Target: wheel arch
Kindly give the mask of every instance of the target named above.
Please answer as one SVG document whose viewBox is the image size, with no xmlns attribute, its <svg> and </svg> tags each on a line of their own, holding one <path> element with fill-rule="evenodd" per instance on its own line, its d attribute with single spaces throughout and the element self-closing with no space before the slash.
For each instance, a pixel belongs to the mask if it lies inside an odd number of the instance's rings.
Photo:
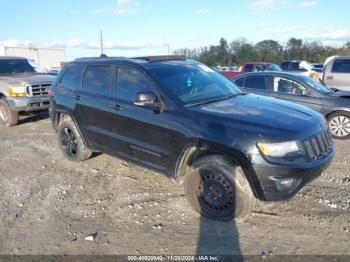
<svg viewBox="0 0 350 262">
<path fill-rule="evenodd" d="M 329 116 L 332 114 L 340 112 L 345 112 L 350 113 L 350 109 L 349 108 L 345 108 L 339 107 L 340 108 L 335 108 L 331 110 L 333 111 L 328 112 L 325 116 L 328 121 Z"/>
<path fill-rule="evenodd" d="M 264 197 L 263 191 L 260 183 L 247 156 L 239 150 L 234 148 L 229 148 L 221 145 L 219 150 L 217 146 L 208 144 L 204 145 L 198 145 L 192 144 L 185 147 L 180 155 L 177 160 L 175 171 L 175 180 L 181 184 L 183 183 L 185 175 L 192 164 L 196 161 L 205 156 L 212 155 L 221 155 L 231 160 L 235 164 L 239 165 L 243 170 L 245 176 L 249 183 L 253 193 L 256 198 L 263 199 Z"/>
<path fill-rule="evenodd" d="M 61 122 L 65 119 L 71 119 L 74 123 L 84 143 L 87 144 L 87 142 L 85 139 L 77 122 L 73 116 L 73 115 L 66 111 L 62 110 L 56 110 L 52 117 L 52 122 L 54 130 L 57 132 L 58 127 Z"/>
</svg>

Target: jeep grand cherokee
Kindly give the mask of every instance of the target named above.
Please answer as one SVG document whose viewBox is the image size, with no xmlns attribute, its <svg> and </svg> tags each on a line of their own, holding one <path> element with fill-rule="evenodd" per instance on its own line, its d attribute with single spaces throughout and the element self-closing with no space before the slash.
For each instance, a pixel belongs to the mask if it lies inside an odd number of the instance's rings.
<svg viewBox="0 0 350 262">
<path fill-rule="evenodd" d="M 272 98 L 243 93 L 233 83 L 203 64 L 177 56 L 169 57 L 112 58 L 90 58 L 78 59 L 68 64 L 60 74 L 52 87 L 50 102 L 50 113 L 53 126 L 58 135 L 58 141 L 63 153 L 69 160 L 80 161 L 88 159 L 93 152 L 104 152 L 152 169 L 184 184 L 186 196 L 191 206 L 201 214 L 210 218 L 222 220 L 246 217 L 257 199 L 263 201 L 277 201 L 291 198 L 308 182 L 321 174 L 330 163 L 334 154 L 333 143 L 323 116 L 308 108 Z"/>
</svg>

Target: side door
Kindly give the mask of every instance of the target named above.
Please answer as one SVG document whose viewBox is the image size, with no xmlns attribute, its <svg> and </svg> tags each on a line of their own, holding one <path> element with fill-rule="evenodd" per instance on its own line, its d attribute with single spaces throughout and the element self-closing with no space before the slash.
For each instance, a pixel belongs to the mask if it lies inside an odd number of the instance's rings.
<svg viewBox="0 0 350 262">
<path fill-rule="evenodd" d="M 346 90 L 350 92 L 350 59 L 335 59 L 326 69 L 326 73 L 325 82 L 328 86 Z"/>
<path fill-rule="evenodd" d="M 114 134 L 118 132 L 116 119 L 114 115 L 115 110 L 113 100 L 113 91 L 112 87 L 114 82 L 115 71 L 115 67 L 111 65 L 91 65 L 87 67 L 83 77 L 81 88 L 75 91 L 74 96 L 76 106 L 75 109 L 75 115 L 83 136 L 89 145 L 101 151 L 109 151 L 110 147 L 116 150 L 122 150 L 122 149 L 115 138 Z"/>
<path fill-rule="evenodd" d="M 249 75 L 251 76 L 246 76 L 243 84 L 243 88 L 246 92 L 251 93 L 253 93 L 265 96 L 271 96 L 273 95 L 272 82 L 272 77 L 269 75 Z"/>
<path fill-rule="evenodd" d="M 276 98 L 278 98 L 303 105 L 308 107 L 317 111 L 321 111 L 321 99 L 311 90 L 305 86 L 294 80 L 288 78 L 280 77 L 275 76 L 273 80 L 273 86 Z"/>
<path fill-rule="evenodd" d="M 74 95 L 75 91 L 81 87 L 82 76 L 85 70 L 85 66 L 72 65 L 72 66 L 67 67 L 63 73 L 63 75 L 59 81 L 56 89 L 53 103 L 55 103 L 58 109 L 62 109 L 63 111 L 67 111 L 72 114 L 74 109 L 75 105 Z"/>
<path fill-rule="evenodd" d="M 129 156 L 134 160 L 157 170 L 162 170 L 166 168 L 168 155 L 167 146 L 167 136 L 166 119 L 163 114 L 153 108 L 133 104 L 138 93 L 155 93 L 160 103 L 160 98 L 151 79 L 143 72 L 132 67 L 128 67 L 120 66 L 117 71 L 115 86 L 114 102 L 119 109 L 115 112 L 117 120 L 118 130 L 118 139 L 120 144 L 122 144 Z"/>
</svg>

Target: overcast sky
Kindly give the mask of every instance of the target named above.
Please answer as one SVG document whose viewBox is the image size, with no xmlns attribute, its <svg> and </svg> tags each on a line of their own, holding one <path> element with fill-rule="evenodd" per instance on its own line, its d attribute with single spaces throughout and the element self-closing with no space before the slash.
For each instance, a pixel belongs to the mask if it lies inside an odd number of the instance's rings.
<svg viewBox="0 0 350 262">
<path fill-rule="evenodd" d="M 167 54 L 169 45 L 170 50 L 187 47 L 192 48 L 217 43 L 220 37 L 224 37 L 230 41 L 237 38 L 246 37 L 249 41 L 256 42 L 266 39 L 274 39 L 284 43 L 292 36 L 309 40 L 315 40 L 334 45 L 339 45 L 350 40 L 350 1 L 344 0 L 190 0 L 51 0 L 0 0 L 0 44 L 10 46 L 24 46 L 33 45 L 37 47 L 52 47 L 65 48 L 67 59 L 83 56 L 99 55 L 99 32 L 102 28 L 104 35 L 105 53 L 112 55 L 131 56 L 157 54 Z"/>
</svg>

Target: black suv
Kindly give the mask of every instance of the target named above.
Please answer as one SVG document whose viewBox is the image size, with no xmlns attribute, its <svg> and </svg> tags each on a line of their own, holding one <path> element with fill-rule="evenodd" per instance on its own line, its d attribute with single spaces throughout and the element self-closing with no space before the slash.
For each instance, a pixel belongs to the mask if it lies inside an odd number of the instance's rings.
<svg viewBox="0 0 350 262">
<path fill-rule="evenodd" d="M 319 175 L 329 164 L 334 154 L 333 144 L 324 117 L 311 109 L 291 103 L 252 94 L 244 94 L 231 82 L 201 63 L 176 56 L 164 57 L 116 58 L 85 58 L 69 63 L 59 75 L 50 92 L 50 113 L 53 126 L 57 132 L 59 144 L 67 158 L 74 161 L 87 160 L 93 152 L 104 152 L 152 169 L 184 184 L 186 196 L 192 207 L 202 215 L 215 219 L 226 220 L 247 216 L 254 205 L 256 199 L 264 201 L 276 201 L 288 199 L 295 195 L 302 186 Z"/>
</svg>

